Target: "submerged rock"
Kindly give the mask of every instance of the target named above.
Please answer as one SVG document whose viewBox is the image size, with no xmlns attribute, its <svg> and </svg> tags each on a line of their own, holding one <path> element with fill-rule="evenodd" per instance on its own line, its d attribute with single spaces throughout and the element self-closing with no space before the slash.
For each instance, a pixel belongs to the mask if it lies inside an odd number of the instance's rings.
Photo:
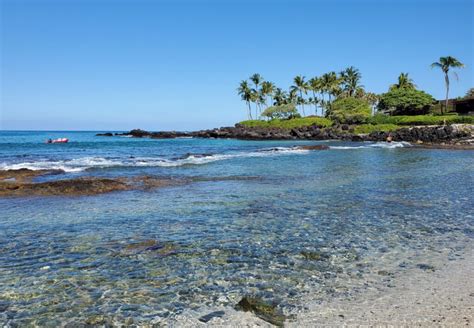
<svg viewBox="0 0 474 328">
<path fill-rule="evenodd" d="M 329 146 L 325 145 L 306 145 L 302 146 L 299 146 L 298 149 L 309 150 L 326 150 L 330 148 Z"/>
<path fill-rule="evenodd" d="M 168 256 L 177 253 L 177 248 L 172 242 L 161 243 L 156 240 L 146 240 L 143 241 L 126 245 L 120 253 L 122 255 L 134 255 L 142 253 L 151 253 L 162 256 Z"/>
<path fill-rule="evenodd" d="M 430 271 L 434 272 L 435 271 L 435 267 L 431 265 L 427 264 L 426 264 L 420 263 L 422 264 L 417 264 L 416 267 L 422 270 L 426 271 Z"/>
<path fill-rule="evenodd" d="M 59 174 L 65 172 L 58 170 L 38 170 L 20 169 L 18 170 L 12 170 L 0 171 L 0 197 L 13 196 L 75 196 L 94 195 L 116 191 L 133 190 L 141 189 L 146 190 L 168 186 L 186 182 L 188 180 L 179 180 L 150 176 L 144 176 L 128 178 L 111 178 L 89 177 L 76 178 L 41 182 L 32 182 L 33 178 L 49 174 Z"/>
<path fill-rule="evenodd" d="M 74 178 L 76 179 L 60 180 L 37 183 L 24 183 L 19 181 L 13 182 L 0 182 L 0 196 L 49 196 L 54 195 L 59 196 L 82 195 L 91 195 L 121 190 L 125 190 L 130 189 L 130 186 L 125 182 L 119 179 L 93 178 Z"/>
<path fill-rule="evenodd" d="M 316 261 L 328 259 L 330 257 L 327 254 L 314 251 L 302 251 L 300 254 L 307 260 L 316 260 Z"/>
<path fill-rule="evenodd" d="M 25 168 L 20 169 L 4 170 L 0 170 L 0 182 L 25 182 L 30 181 L 34 178 L 40 176 L 51 174 L 60 174 L 65 172 L 61 170 L 32 170 Z"/>
<path fill-rule="evenodd" d="M 218 318 L 224 317 L 225 313 L 224 311 L 215 311 L 200 317 L 198 320 L 202 322 L 206 323 L 212 319 L 217 317 Z"/>
<path fill-rule="evenodd" d="M 266 302 L 259 298 L 254 297 L 244 296 L 239 302 L 236 306 L 236 310 L 250 311 L 263 320 L 268 322 L 276 326 L 282 327 L 287 317 L 281 313 L 277 308 L 275 304 L 270 304 Z"/>
</svg>

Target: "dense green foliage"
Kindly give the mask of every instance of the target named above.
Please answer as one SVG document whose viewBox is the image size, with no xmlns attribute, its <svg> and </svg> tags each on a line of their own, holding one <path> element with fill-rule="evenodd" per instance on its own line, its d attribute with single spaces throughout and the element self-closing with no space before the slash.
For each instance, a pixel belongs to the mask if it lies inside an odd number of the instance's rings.
<svg viewBox="0 0 474 328">
<path fill-rule="evenodd" d="M 368 102 L 364 99 L 360 98 L 347 97 L 345 98 L 340 98 L 334 101 L 331 107 L 327 112 L 327 116 L 332 120 L 339 123 L 350 124 L 359 124 L 367 122 L 371 115 L 371 108 Z"/>
<path fill-rule="evenodd" d="M 281 120 L 277 119 L 269 121 L 253 120 L 244 121 L 239 123 L 248 127 L 276 128 L 287 129 L 297 128 L 299 127 L 316 125 L 320 127 L 329 127 L 334 123 L 330 119 L 319 117 L 313 117 L 309 116 L 311 117 L 297 118 L 286 120 Z"/>
<path fill-rule="evenodd" d="M 263 111 L 262 116 L 267 117 L 271 119 L 287 119 L 300 116 L 294 104 L 283 104 L 285 105 L 273 106 L 269 107 Z"/>
<path fill-rule="evenodd" d="M 369 119 L 367 123 L 374 124 L 383 124 L 406 125 L 436 125 L 461 123 L 474 124 L 474 117 L 472 116 L 445 115 L 441 116 L 427 115 L 403 116 L 390 116 L 382 114 L 376 114 Z"/>
<path fill-rule="evenodd" d="M 357 125 L 354 129 L 354 133 L 358 134 L 362 134 L 369 133 L 377 131 L 394 131 L 402 127 L 394 124 L 375 124 L 377 125 L 369 124 L 360 124 L 362 125 Z"/>
<path fill-rule="evenodd" d="M 381 95 L 378 107 L 379 110 L 391 112 L 394 115 L 407 115 L 426 114 L 429 110 L 430 107 L 436 100 L 430 95 L 422 91 L 411 88 L 393 88 L 388 92 Z"/>
</svg>

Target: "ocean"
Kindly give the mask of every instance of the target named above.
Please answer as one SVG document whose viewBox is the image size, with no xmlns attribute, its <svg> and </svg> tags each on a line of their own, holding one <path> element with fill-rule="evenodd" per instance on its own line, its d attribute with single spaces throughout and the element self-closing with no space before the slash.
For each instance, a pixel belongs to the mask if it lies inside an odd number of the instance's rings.
<svg viewBox="0 0 474 328">
<path fill-rule="evenodd" d="M 123 191 L 91 196 L 15 197 L 0 198 L 0 325 L 22 326 L 27 325 L 56 326 L 67 323 L 73 326 L 97 321 L 110 324 L 168 324 L 182 315 L 199 315 L 212 308 L 231 309 L 245 296 L 252 296 L 273 304 L 286 315 L 304 312 L 306 304 L 336 297 L 358 297 L 366 290 L 387 286 L 410 269 L 433 270 L 462 255 L 462 251 L 474 245 L 474 152 L 466 150 L 421 149 L 405 143 L 364 143 L 333 141 L 250 141 L 219 139 L 140 139 L 121 137 L 97 137 L 95 132 L 0 131 L 0 169 L 63 169 L 63 174 L 39 177 L 38 181 L 88 176 L 117 178 L 149 175 L 187 181 L 181 184 L 156 189 Z M 302 150 L 297 145 L 327 144 L 328 150 Z M 68 144 L 45 144 L 47 138 L 69 137 Z"/>
</svg>

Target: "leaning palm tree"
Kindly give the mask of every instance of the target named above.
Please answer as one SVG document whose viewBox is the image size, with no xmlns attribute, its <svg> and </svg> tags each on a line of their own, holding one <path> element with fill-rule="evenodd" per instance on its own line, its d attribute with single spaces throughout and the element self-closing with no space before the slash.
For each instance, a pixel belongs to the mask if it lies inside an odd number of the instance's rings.
<svg viewBox="0 0 474 328">
<path fill-rule="evenodd" d="M 250 103 L 252 99 L 251 94 L 251 90 L 246 80 L 242 80 L 244 81 L 241 81 L 239 86 L 237 90 L 239 95 L 240 95 L 242 100 L 245 101 L 248 107 L 248 117 L 249 119 L 253 119 L 252 116 Z"/>
<path fill-rule="evenodd" d="M 416 86 L 413 81 L 408 75 L 408 73 L 401 73 L 398 78 L 398 83 L 394 84 L 391 85 L 389 90 L 400 89 L 414 89 L 417 87 Z"/>
<path fill-rule="evenodd" d="M 461 68 L 465 65 L 455 58 L 450 56 L 446 56 L 448 57 L 440 57 L 439 62 L 435 62 L 431 64 L 432 69 L 434 67 L 440 68 L 443 72 L 445 76 L 446 94 L 446 100 L 445 104 L 446 112 L 448 111 L 449 89 L 449 83 L 450 85 L 449 76 L 449 72 L 450 68 Z M 443 114 L 443 110 L 441 107 L 441 114 Z M 457 75 L 458 74 L 454 73 L 456 78 L 457 80 Z"/>
<path fill-rule="evenodd" d="M 303 93 L 306 94 L 308 90 L 308 85 L 306 81 L 304 76 L 296 76 L 294 79 L 294 84 L 293 88 L 299 91 L 299 97 L 304 99 L 303 94 Z M 303 116 L 305 116 L 304 103 L 305 102 L 299 101 L 300 105 L 301 103 L 303 114 Z"/>
</svg>

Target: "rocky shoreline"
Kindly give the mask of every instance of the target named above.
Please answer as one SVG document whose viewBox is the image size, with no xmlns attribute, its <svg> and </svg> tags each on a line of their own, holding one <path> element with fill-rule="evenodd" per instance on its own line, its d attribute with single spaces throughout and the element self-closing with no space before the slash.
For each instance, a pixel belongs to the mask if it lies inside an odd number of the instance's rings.
<svg viewBox="0 0 474 328">
<path fill-rule="evenodd" d="M 328 128 L 323 128 L 316 125 L 296 128 L 292 129 L 287 129 L 248 127 L 237 123 L 234 127 L 224 127 L 208 130 L 203 130 L 191 132 L 166 131 L 156 132 L 152 132 L 136 129 L 123 133 L 100 133 L 96 136 L 125 136 L 137 138 L 169 139 L 174 138 L 227 138 L 247 140 L 335 140 L 358 141 L 401 141 L 413 143 L 421 146 L 430 148 L 474 149 L 474 125 L 464 124 L 458 124 L 439 126 L 417 126 L 402 128 L 392 132 L 377 131 L 367 134 L 360 134 L 354 133 L 354 126 L 346 125 L 338 125 Z"/>
</svg>

